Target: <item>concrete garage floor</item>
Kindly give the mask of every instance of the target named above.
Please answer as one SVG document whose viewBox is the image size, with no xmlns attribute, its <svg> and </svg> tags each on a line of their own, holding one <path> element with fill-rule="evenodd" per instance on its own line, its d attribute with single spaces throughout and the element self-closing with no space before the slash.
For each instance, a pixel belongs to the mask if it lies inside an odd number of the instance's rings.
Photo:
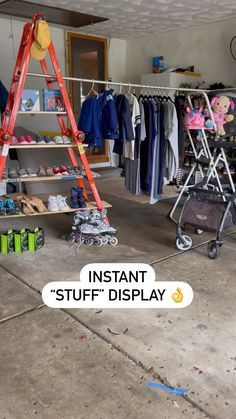
<svg viewBox="0 0 236 419">
<path fill-rule="evenodd" d="M 45 227 L 47 238 L 45 247 L 35 254 L 0 256 L 0 419 L 38 418 L 95 419 L 152 418 L 235 418 L 236 332 L 235 306 L 236 296 L 235 277 L 236 235 L 229 235 L 225 238 L 221 258 L 215 261 L 208 259 L 204 242 L 209 239 L 210 235 L 194 236 L 195 248 L 184 254 L 176 251 L 174 244 L 175 227 L 166 217 L 169 207 L 164 201 L 154 206 L 145 205 L 108 195 L 102 195 L 114 205 L 109 214 L 111 222 L 118 228 L 119 245 L 115 248 L 81 247 L 78 252 L 59 237 L 70 229 L 71 219 L 66 216 L 26 218 L 24 227 L 33 227 L 37 224 Z M 159 280 L 183 280 L 189 283 L 194 291 L 194 301 L 188 308 L 181 310 L 156 310 L 152 309 L 132 310 L 54 310 L 43 306 L 40 291 L 47 282 L 55 280 L 78 280 L 81 267 L 90 262 L 145 262 L 151 264 Z M 175 396 L 162 390 L 150 389 L 147 384 L 151 379 L 175 387 L 179 386 L 188 389 L 188 396 Z M 14 223 L 4 220 L 0 229 L 23 227 L 22 220 L 16 219 Z M 119 335 L 110 334 L 108 328 Z"/>
</svg>

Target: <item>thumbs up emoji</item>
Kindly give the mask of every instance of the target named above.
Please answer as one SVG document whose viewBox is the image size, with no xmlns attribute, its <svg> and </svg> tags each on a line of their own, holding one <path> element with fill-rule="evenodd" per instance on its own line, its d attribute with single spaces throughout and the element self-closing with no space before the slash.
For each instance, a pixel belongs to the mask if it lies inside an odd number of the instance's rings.
<svg viewBox="0 0 236 419">
<path fill-rule="evenodd" d="M 180 288 L 177 288 L 176 290 L 171 296 L 174 302 L 175 301 L 177 303 L 178 303 L 182 302 L 183 298 L 183 294 Z"/>
</svg>

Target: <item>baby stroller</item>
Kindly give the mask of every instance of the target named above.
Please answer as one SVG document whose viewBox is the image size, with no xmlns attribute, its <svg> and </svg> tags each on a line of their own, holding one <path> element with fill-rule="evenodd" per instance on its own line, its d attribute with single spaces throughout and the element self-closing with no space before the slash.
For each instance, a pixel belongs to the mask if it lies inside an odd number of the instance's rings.
<svg viewBox="0 0 236 419">
<path fill-rule="evenodd" d="M 200 234 L 204 231 L 209 232 L 216 233 L 216 239 L 209 242 L 207 251 L 209 258 L 214 259 L 218 258 L 223 244 L 222 235 L 224 229 L 231 227 L 236 224 L 236 193 L 233 193 L 229 186 L 225 191 L 221 192 L 217 191 L 215 187 L 205 184 L 202 182 L 189 190 L 189 195 L 182 210 L 177 226 L 176 247 L 180 250 L 184 251 L 189 250 L 192 246 L 192 240 L 190 236 L 182 233 L 185 229 L 187 225 L 195 228 L 195 233 Z"/>
</svg>

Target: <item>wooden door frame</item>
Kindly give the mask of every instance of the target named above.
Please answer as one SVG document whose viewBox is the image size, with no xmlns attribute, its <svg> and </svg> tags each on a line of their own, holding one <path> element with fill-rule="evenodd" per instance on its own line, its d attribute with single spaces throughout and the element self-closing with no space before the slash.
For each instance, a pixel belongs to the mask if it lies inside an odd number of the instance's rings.
<svg viewBox="0 0 236 419">
<path fill-rule="evenodd" d="M 108 80 L 108 52 L 109 38 L 97 35 L 92 35 L 79 32 L 69 31 L 65 31 L 65 46 L 66 44 L 65 53 L 65 68 L 67 76 L 72 76 L 72 55 L 71 42 L 72 38 L 78 38 L 87 40 L 91 40 L 104 43 L 104 80 Z M 108 145 L 105 139 L 105 154 L 101 155 L 88 156 L 88 161 L 92 163 L 96 163 L 109 162 L 108 149 Z M 70 79 L 67 84 L 68 93 L 72 104 L 74 104 L 73 92 L 72 85 L 73 83 Z"/>
</svg>

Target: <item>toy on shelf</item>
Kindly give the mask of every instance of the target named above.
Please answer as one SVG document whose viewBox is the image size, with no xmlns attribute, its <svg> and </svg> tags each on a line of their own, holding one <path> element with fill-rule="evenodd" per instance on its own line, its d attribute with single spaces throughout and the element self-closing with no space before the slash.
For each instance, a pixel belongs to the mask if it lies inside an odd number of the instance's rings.
<svg viewBox="0 0 236 419">
<path fill-rule="evenodd" d="M 226 96 L 214 96 L 211 101 L 211 105 L 213 112 L 214 119 L 216 124 L 217 132 L 217 134 L 221 136 L 225 135 L 224 125 L 225 123 L 230 122 L 234 119 L 234 115 L 228 114 L 227 113 L 231 107 L 232 111 L 234 108 L 234 104 L 233 100 L 231 100 Z M 213 125 L 213 121 L 209 118 L 206 122 L 206 126 L 208 127 L 211 125 Z M 204 116 L 209 117 L 210 115 L 208 110 L 204 110 Z"/>
<path fill-rule="evenodd" d="M 189 107 L 186 108 L 186 113 L 184 119 L 184 124 L 186 128 L 195 128 L 195 129 L 204 127 L 205 123 L 204 114 L 203 116 L 202 110 L 203 110 L 201 106 L 199 109 L 195 108 L 192 109 Z"/>
</svg>

